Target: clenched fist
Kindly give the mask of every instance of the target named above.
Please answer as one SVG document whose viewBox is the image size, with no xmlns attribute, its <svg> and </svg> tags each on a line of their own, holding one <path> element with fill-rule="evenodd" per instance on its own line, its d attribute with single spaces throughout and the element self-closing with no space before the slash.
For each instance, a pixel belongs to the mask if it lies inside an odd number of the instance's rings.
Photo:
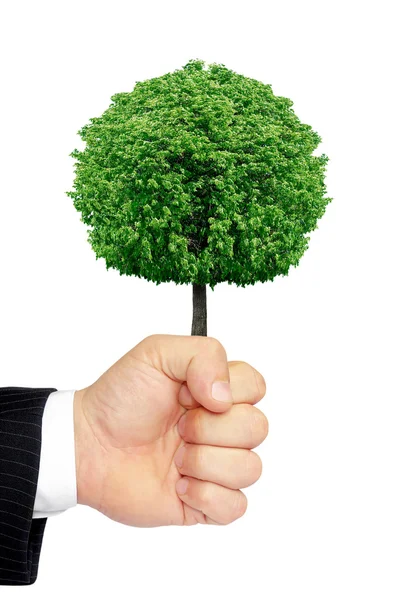
<svg viewBox="0 0 401 600">
<path fill-rule="evenodd" d="M 262 412 L 253 405 L 263 398 L 266 388 L 263 376 L 249 364 L 239 361 L 228 362 L 224 347 L 215 338 L 199 336 L 151 335 L 143 340 L 115 363 L 91 385 L 74 393 L 74 425 L 78 503 L 93 507 L 115 521 L 138 527 L 151 527 L 167 525 L 227 524 L 244 515 L 247 505 L 246 495 L 239 489 L 252 485 L 261 476 L 262 466 L 259 456 L 251 450 L 260 444 L 268 435 L 268 421 Z"/>
</svg>

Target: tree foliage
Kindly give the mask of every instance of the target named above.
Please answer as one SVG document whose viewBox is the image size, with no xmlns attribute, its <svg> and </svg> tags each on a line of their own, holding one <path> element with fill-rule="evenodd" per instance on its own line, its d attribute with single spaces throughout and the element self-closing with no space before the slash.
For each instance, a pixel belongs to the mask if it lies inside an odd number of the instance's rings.
<svg viewBox="0 0 401 600">
<path fill-rule="evenodd" d="M 291 265 L 296 266 L 308 246 L 308 233 L 315 229 L 331 199 L 326 197 L 324 178 L 328 157 L 312 155 L 322 139 L 310 126 L 302 123 L 293 112 L 291 99 L 274 95 L 271 86 L 236 73 L 220 64 L 205 65 L 204 61 L 196 59 L 188 62 L 183 68 L 162 76 L 136 83 L 132 91 L 112 95 L 112 105 L 99 117 L 93 118 L 78 133 L 87 144 L 83 152 L 76 149 L 69 155 L 76 159 L 74 191 L 67 192 L 82 215 L 81 220 L 90 227 L 88 238 L 97 258 L 104 257 L 107 269 L 114 268 L 122 274 L 140 276 L 157 283 L 166 282 L 208 284 L 213 289 L 217 283 L 226 281 L 241 286 L 271 280 L 278 275 L 287 275 Z"/>
</svg>

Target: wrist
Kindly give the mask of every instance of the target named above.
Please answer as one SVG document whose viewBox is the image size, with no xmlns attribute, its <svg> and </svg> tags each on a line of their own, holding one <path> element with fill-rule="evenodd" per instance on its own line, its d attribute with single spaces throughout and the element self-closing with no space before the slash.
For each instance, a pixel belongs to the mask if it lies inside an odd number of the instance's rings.
<svg viewBox="0 0 401 600">
<path fill-rule="evenodd" d="M 101 495 L 104 471 L 104 458 L 103 454 L 104 450 L 98 442 L 88 421 L 84 399 L 87 387 L 83 389 L 74 391 L 74 406 L 73 410 L 74 416 L 75 463 L 76 471 L 77 499 L 77 504 L 87 505 L 100 511 L 101 499 Z"/>
</svg>

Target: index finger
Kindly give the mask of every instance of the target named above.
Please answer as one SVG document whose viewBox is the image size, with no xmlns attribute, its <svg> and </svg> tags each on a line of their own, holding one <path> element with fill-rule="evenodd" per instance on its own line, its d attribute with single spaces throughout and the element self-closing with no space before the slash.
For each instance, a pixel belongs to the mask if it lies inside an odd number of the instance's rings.
<svg viewBox="0 0 401 600">
<path fill-rule="evenodd" d="M 259 402 L 266 394 L 266 383 L 264 378 L 261 373 L 249 364 L 243 361 L 228 361 L 228 365 L 230 377 L 230 382 L 233 399 L 233 404 L 248 404 L 253 405 Z M 192 396 L 184 381 L 179 393 L 179 402 L 185 408 L 190 409 L 202 406 Z"/>
</svg>

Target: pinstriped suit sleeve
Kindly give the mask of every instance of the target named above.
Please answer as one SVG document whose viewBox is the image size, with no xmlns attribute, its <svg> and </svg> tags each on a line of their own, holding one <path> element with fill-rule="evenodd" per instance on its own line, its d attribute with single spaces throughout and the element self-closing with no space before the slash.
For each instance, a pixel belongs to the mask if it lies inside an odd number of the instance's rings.
<svg viewBox="0 0 401 600">
<path fill-rule="evenodd" d="M 40 553 L 47 518 L 32 519 L 38 481 L 41 447 L 42 417 L 48 396 L 58 389 L 49 388 L 8 387 L 0 389 L 0 585 L 29 585 L 34 583 L 37 578 Z"/>
</svg>

